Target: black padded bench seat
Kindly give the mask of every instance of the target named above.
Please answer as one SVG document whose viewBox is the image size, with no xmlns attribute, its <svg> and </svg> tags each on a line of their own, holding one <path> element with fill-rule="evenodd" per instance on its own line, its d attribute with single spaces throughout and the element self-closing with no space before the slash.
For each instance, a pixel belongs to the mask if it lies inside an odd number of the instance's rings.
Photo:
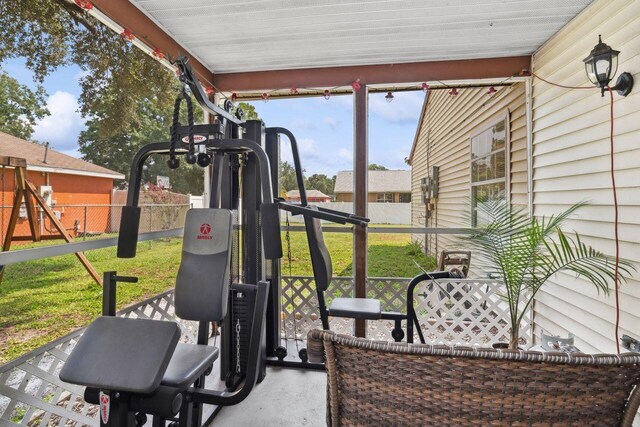
<svg viewBox="0 0 640 427">
<path fill-rule="evenodd" d="M 364 298 L 334 298 L 328 310 L 328 315 L 335 317 L 343 317 L 355 319 L 359 319 L 376 320 L 381 319 L 382 315 L 381 308 L 381 304 L 378 299 Z"/>
<path fill-rule="evenodd" d="M 219 352 L 218 348 L 205 345 L 178 343 L 162 380 L 161 384 L 182 389 L 189 387 L 192 384 L 209 368 L 218 357 Z"/>
<path fill-rule="evenodd" d="M 180 337 L 180 328 L 175 322 L 157 321 L 152 320 L 105 316 L 96 319 L 87 328 L 71 354 L 67 359 L 60 373 L 60 379 L 66 382 L 106 390 L 115 390 L 134 393 L 150 393 L 157 389 L 161 382 L 172 355 Z"/>
<path fill-rule="evenodd" d="M 116 317 L 100 317 L 89 326 L 66 362 L 60 374 L 62 381 L 98 389 L 115 390 L 145 394 L 153 391 L 161 385 L 182 389 L 186 389 L 198 379 L 217 359 L 219 352 L 217 348 L 204 345 L 178 343 L 181 328 L 174 322 Z"/>
</svg>

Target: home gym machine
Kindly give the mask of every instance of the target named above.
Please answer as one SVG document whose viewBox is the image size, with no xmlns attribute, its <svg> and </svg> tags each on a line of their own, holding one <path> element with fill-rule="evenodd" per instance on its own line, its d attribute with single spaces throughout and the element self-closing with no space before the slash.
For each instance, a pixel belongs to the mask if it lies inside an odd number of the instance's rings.
<svg viewBox="0 0 640 427">
<path fill-rule="evenodd" d="M 230 103 L 221 108 L 209 102 L 186 61 L 177 61 L 183 81 L 203 108 L 216 115 L 217 123 L 194 126 L 191 101 L 185 90 L 177 97 L 170 142 L 153 143 L 142 147 L 133 159 L 126 205 L 122 210 L 117 257 L 135 257 L 141 209 L 138 205 L 143 167 L 149 155 L 167 155 L 169 168 L 178 168 L 182 157 L 188 164 L 213 165 L 209 208 L 191 209 L 186 215 L 182 255 L 174 292 L 176 316 L 198 322 L 197 344 L 179 344 L 180 330 L 175 322 L 114 317 L 116 284 L 120 282 L 135 282 L 136 278 L 117 276 L 114 271 L 106 274 L 102 316 L 89 326 L 68 358 L 60 374 L 63 381 L 86 386 L 85 400 L 100 405 L 101 426 L 139 426 L 145 424 L 147 414 L 153 415 L 153 426 L 162 426 L 169 422 L 181 427 L 202 425 L 203 405 L 231 406 L 246 398 L 254 386 L 265 374 L 265 319 L 268 300 L 273 298 L 266 270 L 268 260 L 277 261 L 282 255 L 278 203 L 273 199 L 271 163 L 265 152 L 265 127 L 261 121 L 243 121 L 241 112 L 232 113 Z M 220 346 L 221 378 L 226 380 L 227 390 L 212 390 L 205 388 L 205 380 L 218 356 L 218 348 L 208 345 L 210 321 L 223 325 Z M 187 102 L 188 126 L 178 124 L 180 103 Z M 210 423 L 215 413 L 203 424 Z"/>
</svg>

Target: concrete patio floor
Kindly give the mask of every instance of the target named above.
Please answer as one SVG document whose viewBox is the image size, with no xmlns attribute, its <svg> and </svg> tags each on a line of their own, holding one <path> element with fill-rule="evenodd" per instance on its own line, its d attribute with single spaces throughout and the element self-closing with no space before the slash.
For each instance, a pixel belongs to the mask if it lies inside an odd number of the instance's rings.
<svg viewBox="0 0 640 427">
<path fill-rule="evenodd" d="M 268 367 L 266 376 L 263 382 L 257 385 L 246 400 L 237 405 L 222 408 L 212 424 L 215 426 L 314 426 L 326 426 L 325 416 L 326 412 L 326 374 L 322 371 L 272 367 Z"/>
</svg>

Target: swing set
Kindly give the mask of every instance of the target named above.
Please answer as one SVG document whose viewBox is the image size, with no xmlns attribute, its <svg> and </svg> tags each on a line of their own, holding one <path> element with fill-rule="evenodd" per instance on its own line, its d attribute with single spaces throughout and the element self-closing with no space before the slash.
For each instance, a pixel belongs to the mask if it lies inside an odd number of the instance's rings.
<svg viewBox="0 0 640 427">
<path fill-rule="evenodd" d="M 44 215 L 65 240 L 68 243 L 72 242 L 73 238 L 37 190 L 33 183 L 28 180 L 27 164 L 24 158 L 0 156 L 0 165 L 2 169 L 2 230 L 5 230 L 4 212 L 5 168 L 13 168 L 15 175 L 15 194 L 8 223 L 3 238 L 2 251 L 5 252 L 10 250 L 23 201 L 26 209 L 26 214 L 33 243 L 41 241 L 41 236 L 36 213 L 36 206 L 42 211 Z M 82 252 L 75 252 L 76 256 L 96 283 L 102 286 L 102 279 Z M 5 270 L 5 266 L 0 264 L 0 285 L 1 285 Z"/>
</svg>

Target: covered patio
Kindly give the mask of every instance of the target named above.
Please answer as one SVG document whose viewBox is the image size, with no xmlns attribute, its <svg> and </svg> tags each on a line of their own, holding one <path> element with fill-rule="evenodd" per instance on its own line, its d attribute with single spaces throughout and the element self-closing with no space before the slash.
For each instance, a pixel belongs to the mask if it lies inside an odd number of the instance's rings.
<svg viewBox="0 0 640 427">
<path fill-rule="evenodd" d="M 621 257 L 640 263 L 640 225 L 638 221 L 638 146 L 640 107 L 637 90 L 625 98 L 615 95 L 618 153 L 625 153 L 619 164 L 620 220 L 614 220 L 608 175 L 608 148 L 609 104 L 601 101 L 599 89 L 580 91 L 566 89 L 590 86 L 581 59 L 587 55 L 600 35 L 621 52 L 617 70 L 638 77 L 640 52 L 637 31 L 640 15 L 638 0 L 509 1 L 373 1 L 225 2 L 149 0 L 75 0 L 76 5 L 175 72 L 174 58 L 185 55 L 213 103 L 321 96 L 351 96 L 353 101 L 353 215 L 368 217 L 369 94 L 414 91 L 425 92 L 423 115 L 433 94 L 472 89 L 486 90 L 523 88 L 518 126 L 513 126 L 521 145 L 509 154 L 521 169 L 508 170 L 509 202 L 521 207 L 531 217 L 550 216 L 589 193 L 596 201 L 571 225 L 610 253 L 622 247 Z M 327 425 L 327 377 L 322 369 L 287 369 L 287 362 L 298 365 L 309 331 L 322 328 L 314 277 L 283 274 L 281 282 L 281 339 L 289 352 L 281 366 L 268 366 L 266 377 L 241 404 L 225 407 L 208 406 L 203 417 L 219 425 Z M 638 275 L 636 271 L 616 296 L 616 301 L 583 286 L 573 274 L 557 274 L 531 305 L 525 305 L 519 343 L 526 349 L 542 351 L 541 333 L 566 337 L 574 334 L 576 348 L 588 354 L 615 353 L 619 334 L 640 340 Z M 98 408 L 83 401 L 83 390 L 61 382 L 57 375 L 81 334 L 83 329 L 0 367 L 0 425 L 99 425 Z M 422 284 L 413 294 L 423 296 L 411 305 L 416 313 L 435 313 L 416 321 L 428 344 L 480 348 L 509 341 L 510 325 L 500 283 L 477 268 L 467 277 Z M 368 272 L 369 238 L 378 234 L 409 234 L 427 239 L 465 234 L 468 227 L 412 224 L 411 228 L 323 226 L 323 232 L 353 235 L 353 277 L 333 277 L 326 297 L 378 298 L 384 311 L 407 313 L 409 277 L 371 277 Z M 120 312 L 119 316 L 178 321 L 185 341 L 196 342 L 196 325 L 176 318 L 171 290 Z M 331 317 L 331 331 L 391 343 L 393 320 L 376 321 Z M 50 256 L 115 246 L 115 239 L 72 244 L 63 249 L 41 249 L 36 253 L 0 254 L 3 265 Z M 413 204 L 424 210 L 429 202 L 420 186 L 421 174 L 412 179 Z M 140 241 L 181 235 L 182 229 L 142 232 Z M 217 361 L 206 386 L 224 390 Z M 205 170 L 205 206 L 212 190 L 207 187 L 213 170 Z M 414 147 L 431 132 L 418 127 Z M 214 123 L 217 118 L 205 112 L 203 122 Z M 220 346 L 214 333 L 208 345 Z M 408 327 L 412 339 L 418 341 L 418 333 Z M 300 233 L 306 229 L 293 225 L 289 230 Z M 442 114 L 454 116 L 459 105 Z M 570 181 L 572 175 L 580 175 L 580 181 Z M 465 134 L 463 144 L 471 143 Z"/>
</svg>

